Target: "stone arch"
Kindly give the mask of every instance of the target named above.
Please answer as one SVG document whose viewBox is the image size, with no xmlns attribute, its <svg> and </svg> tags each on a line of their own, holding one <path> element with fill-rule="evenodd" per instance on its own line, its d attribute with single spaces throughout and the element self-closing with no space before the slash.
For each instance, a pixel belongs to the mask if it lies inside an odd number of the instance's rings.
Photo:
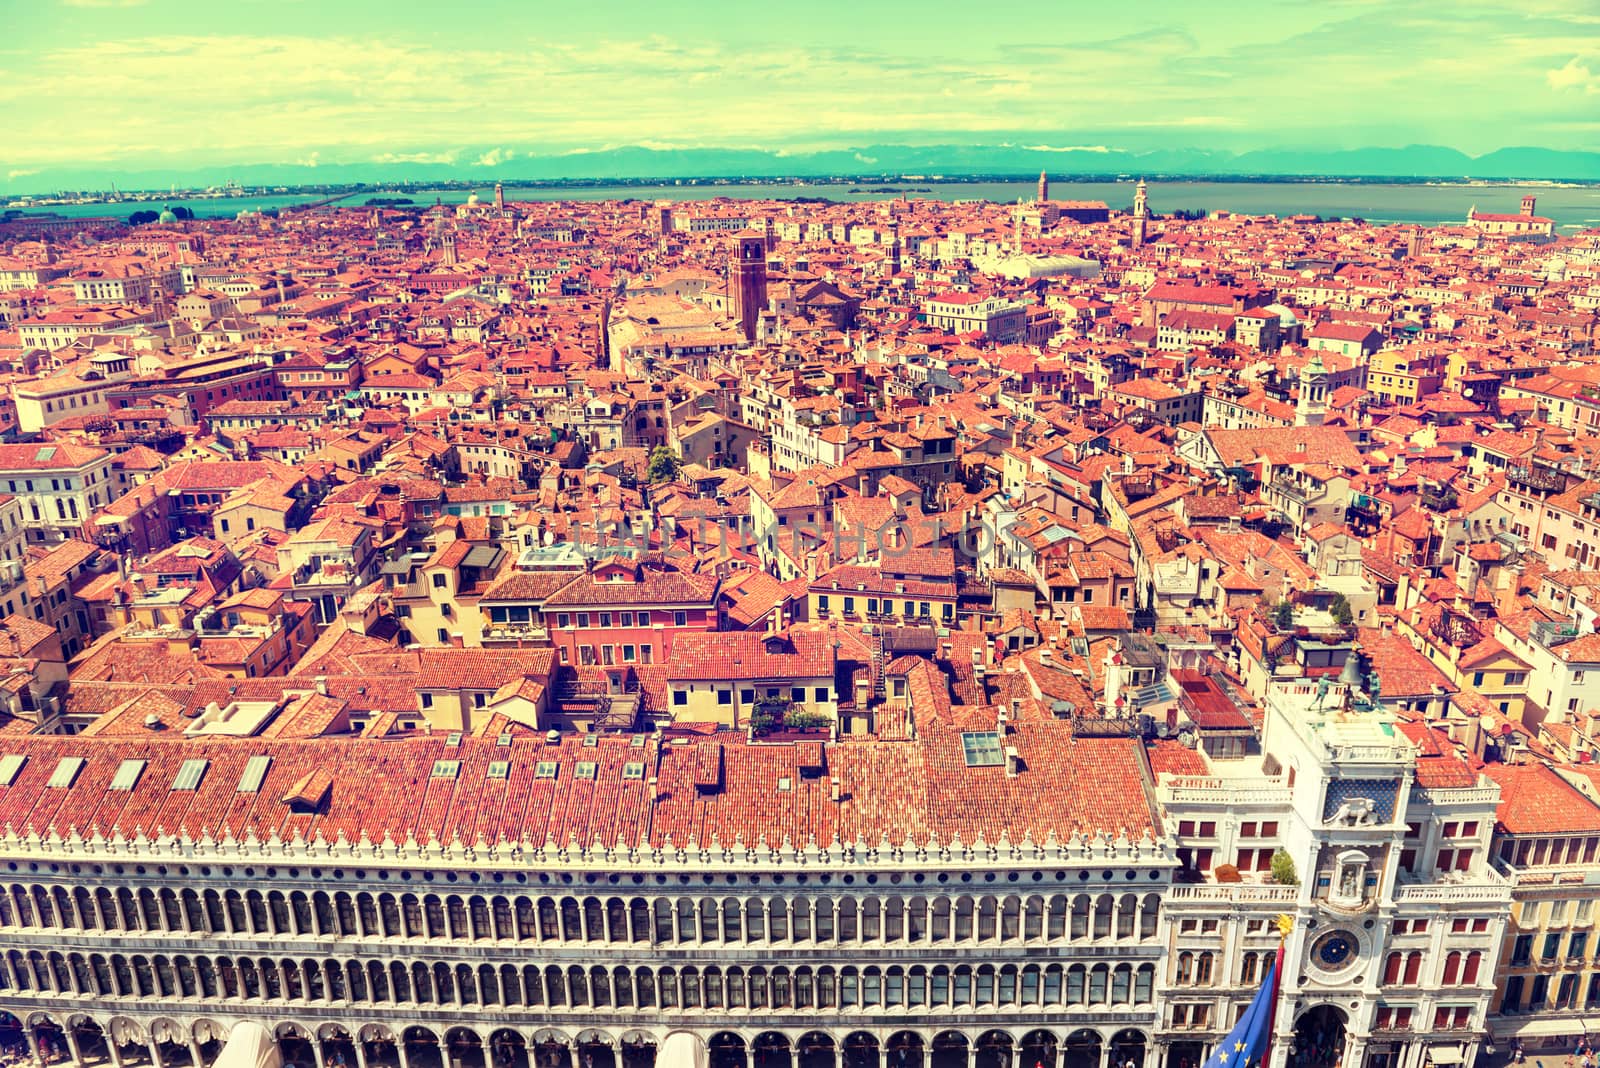
<svg viewBox="0 0 1600 1068">
<path fill-rule="evenodd" d="M 136 1021 L 126 1016 L 116 1016 L 107 1023 L 107 1031 L 123 1064 L 128 1065 L 150 1063 L 148 1040 L 144 1027 Z"/>
<path fill-rule="evenodd" d="M 491 1064 L 496 1068 L 530 1068 L 530 1061 L 526 1043 L 521 1033 L 513 1028 L 500 1028 L 491 1033 L 489 1041 L 488 1056 Z"/>
<path fill-rule="evenodd" d="M 1056 1061 L 1058 1044 L 1056 1035 L 1051 1030 L 1037 1029 L 1024 1034 L 1020 1042 L 1020 1068 L 1056 1068 Z"/>
<path fill-rule="evenodd" d="M 791 1045 L 787 1036 L 778 1031 L 767 1031 L 757 1034 L 751 1044 L 751 1068 L 792 1068 L 793 1060 Z"/>
<path fill-rule="evenodd" d="M 91 1017 L 81 1014 L 75 1014 L 67 1020 L 67 1027 L 76 1045 L 81 1060 L 85 1063 L 93 1061 L 110 1062 L 111 1058 L 109 1040 L 100 1024 Z"/>
<path fill-rule="evenodd" d="M 657 1057 L 658 1046 L 654 1038 L 646 1032 L 638 1030 L 633 1030 L 622 1033 L 618 1050 L 621 1068 L 654 1068 Z M 692 1040 L 692 1036 L 679 1033 L 684 1038 L 688 1038 Z"/>
<path fill-rule="evenodd" d="M 328 1068 L 352 1068 L 359 1063 L 356 1054 L 354 1037 L 346 1027 L 337 1023 L 325 1023 L 318 1028 L 317 1035 L 322 1054 L 322 1063 Z"/>
<path fill-rule="evenodd" d="M 1063 1052 L 1062 1068 L 1099 1068 L 1101 1062 L 1102 1036 L 1098 1031 L 1086 1027 L 1074 1031 L 1068 1035 L 1062 1046 Z"/>
<path fill-rule="evenodd" d="M 891 1034 L 885 1044 L 886 1068 L 924 1068 L 926 1051 L 923 1037 L 914 1031 L 900 1031 Z"/>
<path fill-rule="evenodd" d="M 747 1046 L 743 1037 L 731 1031 L 723 1031 L 713 1034 L 707 1041 L 707 1068 L 748 1068 Z"/>
<path fill-rule="evenodd" d="M 975 1045 L 976 1056 L 975 1061 L 977 1068 L 1013 1068 L 1015 1057 L 1015 1043 L 1013 1037 L 1009 1032 L 998 1029 L 986 1031 L 980 1035 Z"/>
<path fill-rule="evenodd" d="M 934 1035 L 931 1045 L 930 1068 L 967 1068 L 968 1061 L 969 1041 L 966 1035 L 958 1031 L 946 1030 Z"/>
<path fill-rule="evenodd" d="M 867 1031 L 855 1031 L 845 1036 L 842 1046 L 841 1068 L 880 1068 L 880 1045 L 876 1036 Z"/>
<path fill-rule="evenodd" d="M 277 1042 L 283 1062 L 283 1068 L 315 1068 L 316 1056 L 312 1044 L 312 1036 L 301 1026 L 292 1022 L 285 1022 L 277 1025 L 273 1032 L 273 1036 Z"/>
<path fill-rule="evenodd" d="M 821 1031 L 810 1031 L 801 1035 L 796 1044 L 796 1056 L 797 1068 L 835 1068 L 837 1060 L 836 1044 L 831 1036 Z"/>
<path fill-rule="evenodd" d="M 419 1025 L 415 1025 L 405 1029 L 402 1035 L 402 1040 L 405 1053 L 403 1061 L 409 1068 L 444 1068 L 439 1036 L 432 1029 Z"/>
<path fill-rule="evenodd" d="M 1334 1005 L 1325 1003 L 1310 1007 L 1296 1019 L 1294 1031 L 1294 1045 L 1289 1064 L 1291 1068 L 1322 1068 L 1340 1063 L 1345 1051 L 1348 1017 L 1344 1010 Z"/>
<path fill-rule="evenodd" d="M 454 1026 L 445 1033 L 445 1048 L 449 1065 L 461 1068 L 487 1068 L 484 1045 L 481 1037 L 472 1028 L 464 1026 Z"/>
<path fill-rule="evenodd" d="M 551 1028 L 544 1028 L 535 1032 L 533 1039 L 533 1048 L 534 1068 L 572 1068 L 572 1053 L 570 1037 L 564 1032 Z"/>
<path fill-rule="evenodd" d="M 48 1064 L 57 1059 L 66 1060 L 70 1058 L 65 1028 L 47 1012 L 35 1012 L 29 1015 L 28 1030 L 43 1062 Z"/>
<path fill-rule="evenodd" d="M 393 1029 L 381 1024 L 369 1024 L 362 1027 L 358 1033 L 358 1039 L 361 1043 L 368 1068 L 400 1068 L 400 1047 Z"/>
<path fill-rule="evenodd" d="M 151 1021 L 147 1030 L 151 1040 L 158 1047 L 161 1064 L 166 1068 L 177 1068 L 193 1065 L 193 1055 L 190 1043 L 190 1033 L 188 1028 L 167 1017 L 160 1017 Z"/>
<path fill-rule="evenodd" d="M 595 1029 L 586 1029 L 578 1033 L 575 1040 L 575 1050 L 578 1068 L 616 1068 L 616 1058 L 615 1041 L 611 1035 L 603 1031 Z"/>
<path fill-rule="evenodd" d="M 1134 1028 L 1125 1028 L 1117 1032 L 1112 1036 L 1110 1044 L 1110 1068 L 1143 1068 L 1147 1045 L 1147 1037 L 1144 1032 Z"/>
</svg>

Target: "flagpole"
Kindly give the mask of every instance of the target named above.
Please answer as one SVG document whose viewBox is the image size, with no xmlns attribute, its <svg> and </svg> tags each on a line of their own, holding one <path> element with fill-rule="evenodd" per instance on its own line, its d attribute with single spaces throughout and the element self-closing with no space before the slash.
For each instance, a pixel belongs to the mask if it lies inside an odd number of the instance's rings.
<svg viewBox="0 0 1600 1068">
<path fill-rule="evenodd" d="M 1266 1045 L 1260 1068 L 1276 1068 L 1272 1059 L 1275 1040 L 1275 1032 L 1277 1013 L 1285 955 L 1287 937 L 1294 928 L 1294 918 L 1288 914 L 1282 914 L 1277 917 L 1276 923 L 1281 940 L 1277 949 L 1272 978 L 1273 987 L 1269 1005 L 1266 1032 Z"/>
</svg>

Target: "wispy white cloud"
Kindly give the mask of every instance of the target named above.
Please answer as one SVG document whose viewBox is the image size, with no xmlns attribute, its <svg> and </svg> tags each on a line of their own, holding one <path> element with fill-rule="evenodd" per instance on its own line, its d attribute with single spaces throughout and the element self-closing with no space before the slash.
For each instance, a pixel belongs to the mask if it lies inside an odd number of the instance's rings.
<svg viewBox="0 0 1600 1068">
<path fill-rule="evenodd" d="M 1550 88 L 1559 92 L 1577 90 L 1587 94 L 1600 94 L 1600 76 L 1577 57 L 1573 57 L 1562 67 L 1547 71 L 1545 77 Z"/>
<path fill-rule="evenodd" d="M 39 169 L 35 168 L 15 168 L 8 171 L 8 180 L 15 180 L 19 178 L 31 176 L 39 173 Z"/>
<path fill-rule="evenodd" d="M 1408 141 L 1451 144 L 1474 152 L 1545 137 L 1571 148 L 1587 144 L 1570 126 L 1592 118 L 1600 40 L 1583 20 L 1594 0 L 1461 0 L 1446 13 L 1424 0 L 1343 0 L 1219 33 L 1211 16 L 1169 11 L 1138 32 L 1089 35 L 1066 44 L 1026 44 L 980 25 L 940 48 L 863 37 L 850 45 L 795 40 L 755 46 L 704 36 L 625 36 L 530 40 L 509 33 L 465 45 L 398 22 L 364 36 L 175 32 L 133 37 L 111 31 L 7 55 L 0 93 L 12 164 L 26 167 L 182 153 L 218 161 L 299 160 L 311 165 L 366 161 L 496 167 L 524 158 L 627 145 L 663 149 L 744 144 L 846 148 L 875 143 L 862 138 L 976 140 L 993 133 L 1042 151 L 1107 152 L 1119 146 L 1173 144 L 1244 147 L 1297 143 L 1327 147 Z M 188 93 L 198 84 L 227 107 L 191 108 Z M 116 6 L 131 0 L 60 0 L 66 4 Z M 30 107 L 47 83 L 50 107 Z"/>
<path fill-rule="evenodd" d="M 497 147 L 480 155 L 475 161 L 474 165 L 482 167 L 496 167 L 515 158 L 517 154 L 514 150 Z"/>
<path fill-rule="evenodd" d="M 454 150 L 445 152 L 383 153 L 373 157 L 373 162 L 384 164 L 406 164 L 453 165 L 460 154 Z"/>
</svg>

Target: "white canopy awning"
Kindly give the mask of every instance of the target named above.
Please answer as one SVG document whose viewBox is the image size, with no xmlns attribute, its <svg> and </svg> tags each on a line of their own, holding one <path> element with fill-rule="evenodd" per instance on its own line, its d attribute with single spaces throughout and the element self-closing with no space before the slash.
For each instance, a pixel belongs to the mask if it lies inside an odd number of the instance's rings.
<svg viewBox="0 0 1600 1068">
<path fill-rule="evenodd" d="M 1464 1052 L 1461 1046 L 1455 1044 L 1428 1047 L 1427 1054 L 1429 1062 L 1434 1065 L 1457 1065 L 1462 1063 L 1464 1059 Z"/>
<path fill-rule="evenodd" d="M 235 1025 L 229 1033 L 227 1041 L 212 1068 L 281 1068 L 281 1055 L 277 1044 L 264 1026 L 252 1021 L 243 1021 Z"/>
<path fill-rule="evenodd" d="M 656 1059 L 656 1068 L 700 1068 L 699 1042 L 693 1035 L 685 1032 L 675 1032 L 667 1035 L 659 1050 Z"/>
</svg>

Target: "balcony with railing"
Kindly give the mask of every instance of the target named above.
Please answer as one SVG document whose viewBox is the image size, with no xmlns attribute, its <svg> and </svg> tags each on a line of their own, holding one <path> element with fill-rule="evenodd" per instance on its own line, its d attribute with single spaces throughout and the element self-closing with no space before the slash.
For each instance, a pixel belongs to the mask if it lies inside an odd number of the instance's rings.
<svg viewBox="0 0 1600 1068">
<path fill-rule="evenodd" d="M 1542 465 L 1528 464 L 1507 466 L 1506 471 L 1508 481 L 1515 486 L 1537 493 L 1558 493 L 1565 490 L 1567 482 L 1565 474 L 1557 470 Z"/>
<path fill-rule="evenodd" d="M 1446 486 L 1425 489 L 1419 494 L 1419 499 L 1423 506 L 1434 512 L 1447 512 L 1456 508 L 1459 502 L 1459 497 L 1455 489 Z"/>
<path fill-rule="evenodd" d="M 1578 624 L 1568 621 L 1545 620 L 1533 624 L 1531 635 L 1534 641 L 1545 648 L 1552 648 L 1580 637 Z"/>
<path fill-rule="evenodd" d="M 1430 629 L 1434 636 L 1454 647 L 1463 648 L 1475 645 L 1482 640 L 1482 632 L 1476 621 L 1458 613 L 1445 611 L 1431 624 Z"/>
</svg>

